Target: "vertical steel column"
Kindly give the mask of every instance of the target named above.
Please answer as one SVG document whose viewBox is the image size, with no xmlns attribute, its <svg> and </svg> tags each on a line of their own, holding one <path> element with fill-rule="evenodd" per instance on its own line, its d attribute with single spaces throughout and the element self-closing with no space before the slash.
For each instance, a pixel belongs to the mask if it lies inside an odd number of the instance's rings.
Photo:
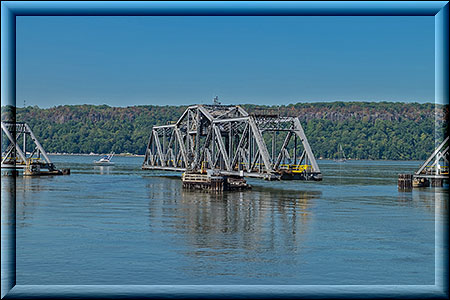
<svg viewBox="0 0 450 300">
<path fill-rule="evenodd" d="M 228 140 L 229 146 L 228 144 L 229 148 L 229 153 L 228 151 L 229 158 L 232 158 L 233 157 L 232 146 L 233 146 L 232 143 L 232 123 L 230 122 L 228 122 L 229 126 Z"/>
<path fill-rule="evenodd" d="M 295 135 L 294 138 L 294 151 L 293 155 L 294 165 L 297 165 L 297 135 Z"/>
</svg>

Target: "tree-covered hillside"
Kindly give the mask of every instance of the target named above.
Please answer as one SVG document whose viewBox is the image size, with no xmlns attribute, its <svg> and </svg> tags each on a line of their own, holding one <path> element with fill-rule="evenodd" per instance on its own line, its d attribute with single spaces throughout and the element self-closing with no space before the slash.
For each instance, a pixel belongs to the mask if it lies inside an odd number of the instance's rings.
<svg viewBox="0 0 450 300">
<path fill-rule="evenodd" d="M 247 111 L 268 110 L 275 111 L 281 115 L 299 116 L 314 153 L 317 157 L 336 158 L 338 145 L 341 144 L 347 157 L 355 159 L 414 159 L 423 160 L 432 152 L 436 144 L 435 131 L 438 141 L 442 139 L 448 107 L 437 106 L 433 104 L 373 102 L 323 102 L 321 103 L 300 103 L 284 106 L 274 107 L 250 105 L 242 105 Z M 179 118 L 187 106 L 143 106 L 117 107 L 85 105 L 69 106 L 65 105 L 46 109 L 36 107 L 17 108 L 16 117 L 18 121 L 24 121 L 28 123 L 47 152 L 74 153 L 124 153 L 143 154 L 145 149 L 152 126 L 166 124 Z M 7 108 L 2 107 L 2 121 L 7 117 Z"/>
</svg>

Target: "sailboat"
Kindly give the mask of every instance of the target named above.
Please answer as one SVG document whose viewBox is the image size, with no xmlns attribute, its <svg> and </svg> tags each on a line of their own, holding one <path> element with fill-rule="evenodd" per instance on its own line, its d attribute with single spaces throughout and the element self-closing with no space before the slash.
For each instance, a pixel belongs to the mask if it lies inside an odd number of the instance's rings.
<svg viewBox="0 0 450 300">
<path fill-rule="evenodd" d="M 341 143 L 340 145 L 339 143 L 338 159 L 333 160 L 336 162 L 345 162 L 346 160 L 345 155 L 343 151 Z"/>
</svg>

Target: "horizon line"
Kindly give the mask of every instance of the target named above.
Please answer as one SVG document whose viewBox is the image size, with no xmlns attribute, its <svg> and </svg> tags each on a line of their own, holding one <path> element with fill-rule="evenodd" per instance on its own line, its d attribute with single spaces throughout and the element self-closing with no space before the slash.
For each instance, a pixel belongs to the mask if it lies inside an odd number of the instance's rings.
<svg viewBox="0 0 450 300">
<path fill-rule="evenodd" d="M 429 104 L 440 105 L 444 106 L 449 104 L 438 103 L 436 102 L 416 102 L 394 101 L 376 100 L 372 101 L 354 100 L 332 100 L 328 101 L 312 101 L 300 102 L 284 104 L 276 105 L 278 104 L 269 105 L 265 104 L 249 103 L 222 103 L 219 105 L 251 105 L 271 107 L 285 107 L 293 105 L 302 104 L 320 104 L 343 103 L 347 104 L 356 103 L 365 103 L 369 104 L 378 103 L 408 104 L 415 104 L 424 105 Z M 42 109 L 48 109 L 60 107 L 65 106 L 96 106 L 119 107 L 123 108 L 132 107 L 157 106 L 158 107 L 178 107 L 196 105 L 214 105 L 211 100 L 211 103 L 199 103 L 201 102 L 186 104 L 141 104 L 118 106 L 106 104 L 94 104 L 90 103 L 78 104 L 63 104 L 51 106 L 46 107 L 46 106 L 33 105 L 21 106 L 16 105 L 15 107 L 21 109 L 30 107 L 34 108 L 35 107 Z M 11 106 L 13 105 L 2 105 L 2 107 Z"/>
</svg>

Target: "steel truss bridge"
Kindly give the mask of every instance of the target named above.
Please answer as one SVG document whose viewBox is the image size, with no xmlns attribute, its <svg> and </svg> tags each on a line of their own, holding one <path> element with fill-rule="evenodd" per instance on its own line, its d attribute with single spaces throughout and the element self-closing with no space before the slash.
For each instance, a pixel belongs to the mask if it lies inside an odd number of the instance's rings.
<svg viewBox="0 0 450 300">
<path fill-rule="evenodd" d="M 47 154 L 33 133 L 28 124 L 21 122 L 7 122 L 1 121 L 2 137 L 2 157 L 1 168 L 8 169 L 24 169 L 32 165 L 38 165 L 51 171 L 56 170 L 54 165 L 49 158 Z"/>
<path fill-rule="evenodd" d="M 189 173 L 212 173 L 227 176 L 233 176 L 263 178 L 270 180 L 288 180 L 292 179 L 307 180 L 322 180 L 322 175 L 298 117 L 283 117 L 270 112 L 255 113 L 250 114 L 239 106 L 213 105 L 194 105 L 187 108 L 179 119 L 171 124 L 153 127 L 149 138 L 142 169 L 151 170 L 181 171 Z"/>
<path fill-rule="evenodd" d="M 443 142 L 439 145 L 431 155 L 415 173 L 413 178 L 441 179 L 449 179 L 449 137 L 446 137 Z"/>
</svg>

